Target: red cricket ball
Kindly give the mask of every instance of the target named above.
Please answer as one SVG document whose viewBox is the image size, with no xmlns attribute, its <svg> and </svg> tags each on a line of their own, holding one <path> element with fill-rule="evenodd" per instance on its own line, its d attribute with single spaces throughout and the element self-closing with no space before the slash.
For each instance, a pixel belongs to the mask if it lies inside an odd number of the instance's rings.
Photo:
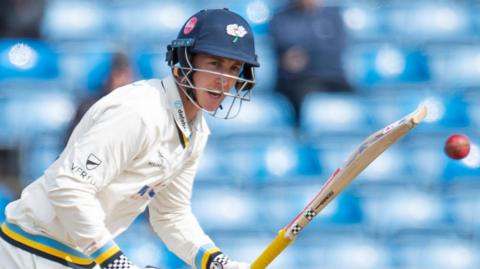
<svg viewBox="0 0 480 269">
<path fill-rule="evenodd" d="M 452 135 L 447 138 L 444 149 L 445 152 L 450 158 L 458 160 L 464 158 L 469 154 L 470 150 L 470 145 L 469 138 L 466 136 L 462 134 L 454 134 Z"/>
</svg>

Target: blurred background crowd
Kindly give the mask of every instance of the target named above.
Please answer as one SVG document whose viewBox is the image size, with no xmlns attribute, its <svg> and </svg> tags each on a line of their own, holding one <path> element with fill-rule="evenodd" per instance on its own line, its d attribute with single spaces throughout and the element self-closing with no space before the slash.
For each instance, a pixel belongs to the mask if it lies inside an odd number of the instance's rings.
<svg viewBox="0 0 480 269">
<path fill-rule="evenodd" d="M 420 268 L 453 269 L 480 268 L 480 149 L 480 2 L 472 0 L 431 1 L 345 0 L 144 0 L 135 1 L 121 0 L 104 1 L 82 0 L 5 0 L 0 2 L 0 209 L 19 195 L 22 188 L 39 176 L 61 151 L 73 126 L 93 102 L 115 88 L 138 79 L 161 78 L 169 73 L 165 60 L 165 49 L 187 17 L 201 9 L 226 7 L 246 17 L 255 31 L 257 52 L 261 66 L 256 73 L 257 83 L 251 102 L 246 104 L 237 119 L 226 121 L 208 118 L 212 135 L 200 168 L 193 196 L 193 209 L 205 229 L 222 249 L 236 260 L 252 261 L 274 237 L 306 204 L 335 169 L 343 165 L 349 154 L 367 135 L 407 114 L 421 103 L 426 103 L 431 111 L 425 123 L 381 156 L 301 234 L 297 241 L 273 263 L 272 268 L 326 268 L 339 269 Z M 154 264 L 166 268 L 184 268 L 184 263 L 171 254 L 153 234 L 143 215 L 117 242 L 138 265 Z M 461 161 L 450 160 L 443 154 L 443 143 L 450 133 L 464 133 L 472 139 L 471 154 Z"/>
</svg>

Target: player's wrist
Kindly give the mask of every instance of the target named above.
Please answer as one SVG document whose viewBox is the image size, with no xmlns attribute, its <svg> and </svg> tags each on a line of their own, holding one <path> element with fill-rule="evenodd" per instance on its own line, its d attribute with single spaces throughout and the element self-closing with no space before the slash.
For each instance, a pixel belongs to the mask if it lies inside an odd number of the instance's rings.
<svg viewBox="0 0 480 269">
<path fill-rule="evenodd" d="M 90 256 L 95 262 L 95 263 L 99 265 L 101 269 L 137 269 L 140 267 L 135 266 L 124 254 L 118 246 L 113 240 L 110 240 L 91 254 Z"/>
<path fill-rule="evenodd" d="M 250 265 L 246 263 L 236 262 L 238 261 L 233 261 L 225 254 L 221 250 L 216 247 L 212 245 L 206 245 L 201 247 L 198 252 L 196 258 L 196 268 L 199 269 L 249 269 Z"/>
</svg>

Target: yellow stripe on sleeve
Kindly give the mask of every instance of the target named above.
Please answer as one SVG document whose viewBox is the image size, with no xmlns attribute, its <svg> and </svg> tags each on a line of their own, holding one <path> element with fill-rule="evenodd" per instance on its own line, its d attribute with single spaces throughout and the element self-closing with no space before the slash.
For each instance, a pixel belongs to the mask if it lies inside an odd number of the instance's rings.
<svg viewBox="0 0 480 269">
<path fill-rule="evenodd" d="M 208 269 L 206 268 L 208 260 L 211 254 L 218 252 L 220 252 L 220 249 L 217 247 L 213 247 L 213 248 L 206 251 L 202 259 L 201 265 L 201 269 Z"/>
</svg>

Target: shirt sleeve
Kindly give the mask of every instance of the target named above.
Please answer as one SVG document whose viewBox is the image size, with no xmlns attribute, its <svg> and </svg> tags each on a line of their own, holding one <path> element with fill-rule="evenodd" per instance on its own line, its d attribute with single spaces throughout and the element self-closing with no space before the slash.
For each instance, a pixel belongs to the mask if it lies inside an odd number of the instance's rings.
<svg viewBox="0 0 480 269">
<path fill-rule="evenodd" d="M 176 177 L 166 188 L 158 192 L 153 200 L 149 205 L 150 221 L 153 228 L 169 249 L 193 268 L 197 268 L 196 257 L 199 252 L 206 246 L 214 246 L 213 242 L 204 232 L 191 210 L 191 198 L 193 182 L 198 164 L 198 158 L 191 161 L 181 174 Z"/>
<path fill-rule="evenodd" d="M 66 233 L 87 255 L 91 255 L 96 260 L 105 258 L 104 252 L 111 252 L 118 248 L 112 241 L 112 237 L 105 225 L 105 213 L 95 194 L 122 172 L 132 159 L 140 153 L 146 140 L 146 127 L 140 116 L 128 107 L 117 106 L 101 109 L 95 108 L 87 113 L 72 140 L 60 157 L 45 173 L 45 183 L 49 199 Z"/>
</svg>

